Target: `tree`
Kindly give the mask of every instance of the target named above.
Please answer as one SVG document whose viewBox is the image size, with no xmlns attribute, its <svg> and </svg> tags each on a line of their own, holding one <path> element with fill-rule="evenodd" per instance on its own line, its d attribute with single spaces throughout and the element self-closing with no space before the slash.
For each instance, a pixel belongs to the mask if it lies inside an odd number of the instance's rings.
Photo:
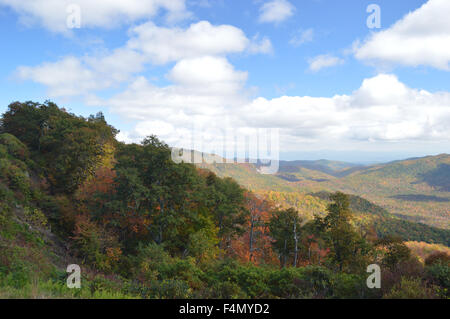
<svg viewBox="0 0 450 319">
<path fill-rule="evenodd" d="M 380 239 L 376 242 L 376 246 L 383 248 L 384 255 L 382 259 L 383 264 L 389 268 L 389 269 L 394 270 L 401 262 L 406 261 L 411 258 L 411 251 L 403 242 L 401 238 L 395 237 L 385 237 L 387 238 Z"/>
<path fill-rule="evenodd" d="M 173 251 L 185 251 L 189 243 L 190 231 L 198 231 L 201 223 L 197 223 L 199 215 L 205 212 L 205 194 L 201 195 L 204 185 L 201 178 L 191 164 L 175 164 L 171 159 L 171 152 L 169 147 L 154 136 L 150 136 L 143 141 L 141 145 L 134 144 L 128 145 L 120 144 L 118 149 L 115 170 L 117 174 L 115 181 L 116 186 L 115 207 L 122 219 L 128 220 L 132 218 L 140 224 L 139 228 L 146 231 L 141 233 L 146 238 L 134 238 L 133 233 L 128 233 L 131 247 L 133 241 L 153 241 L 159 244 L 165 243 L 167 248 Z"/>
<path fill-rule="evenodd" d="M 266 218 L 268 206 L 267 202 L 257 197 L 252 194 L 248 193 L 246 196 L 246 205 L 249 212 L 248 219 L 248 251 L 249 255 L 248 259 L 251 263 L 256 252 L 263 247 L 258 247 L 259 241 L 264 234 L 266 225 Z"/>
<path fill-rule="evenodd" d="M 302 246 L 305 248 L 303 252 L 304 254 L 304 259 L 310 264 L 316 264 L 320 265 L 326 257 L 330 250 L 326 239 L 322 230 L 317 223 L 316 220 L 312 220 L 303 225 L 302 230 L 303 235 L 302 238 Z"/>
<path fill-rule="evenodd" d="M 351 224 L 352 213 L 349 207 L 350 205 L 349 196 L 340 192 L 330 195 L 332 203 L 327 206 L 328 215 L 323 218 L 317 217 L 316 221 L 318 228 L 322 230 L 326 239 L 330 245 L 331 250 L 330 253 L 331 261 L 338 266 L 339 271 L 348 270 L 360 266 L 364 263 L 363 257 L 370 252 L 370 246 L 358 233 Z"/>
<path fill-rule="evenodd" d="M 229 178 L 219 179 L 214 173 L 210 173 L 206 178 L 207 192 L 207 204 L 214 217 L 214 219 L 219 230 L 218 234 L 221 241 L 219 246 L 223 249 L 231 248 L 231 241 L 237 236 L 241 235 L 246 231 L 244 226 L 249 212 L 245 207 L 244 202 L 244 191 L 233 179 Z"/>
<path fill-rule="evenodd" d="M 238 259 L 244 262 L 248 261 L 255 264 L 268 263 L 272 263 L 274 259 L 273 252 L 271 245 L 271 240 L 267 223 L 268 223 L 270 217 L 268 213 L 274 209 L 271 203 L 250 192 L 245 192 L 245 206 L 248 212 L 245 224 L 245 233 L 233 240 L 232 245 L 233 250 L 236 254 Z"/>
<path fill-rule="evenodd" d="M 297 266 L 298 253 L 299 249 L 298 245 L 302 219 L 301 218 L 296 210 L 292 208 L 275 211 L 269 221 L 268 226 L 270 230 L 270 234 L 273 239 L 273 247 L 278 252 L 280 259 L 280 263 L 282 267 L 286 267 L 288 258 L 293 255 L 293 265 Z"/>
<path fill-rule="evenodd" d="M 16 102 L 9 105 L 8 111 L 3 115 L 2 126 L 2 131 L 14 135 L 27 145 L 31 152 L 33 160 L 41 166 L 46 177 L 50 184 L 52 193 L 73 194 L 80 185 L 89 177 L 94 175 L 95 171 L 99 166 L 106 151 L 106 145 L 116 142 L 114 138 L 118 131 L 107 124 L 101 112 L 87 119 L 68 113 L 50 101 L 43 104 L 31 102 L 20 103 Z"/>
</svg>

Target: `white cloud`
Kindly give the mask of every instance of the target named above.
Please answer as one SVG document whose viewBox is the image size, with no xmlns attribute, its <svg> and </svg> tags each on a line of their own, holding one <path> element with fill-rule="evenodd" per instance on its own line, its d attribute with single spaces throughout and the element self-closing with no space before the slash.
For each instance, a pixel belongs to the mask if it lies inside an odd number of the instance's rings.
<svg viewBox="0 0 450 319">
<path fill-rule="evenodd" d="M 260 11 L 259 22 L 264 23 L 278 23 L 282 22 L 290 17 L 294 14 L 295 8 L 291 3 L 286 0 L 272 0 L 265 3 L 261 6 Z"/>
<path fill-rule="evenodd" d="M 44 63 L 36 67 L 19 67 L 16 73 L 20 79 L 24 79 L 31 80 L 46 86 L 49 89 L 48 94 L 53 97 L 68 96 L 76 96 L 85 94 L 92 90 L 98 90 L 108 86 L 108 81 L 98 81 L 97 75 L 91 70 L 85 69 L 81 61 L 74 57 L 67 57 L 55 63 Z"/>
<path fill-rule="evenodd" d="M 300 46 L 305 43 L 310 42 L 312 42 L 314 37 L 314 30 L 311 28 L 306 30 L 301 30 L 296 33 L 291 39 L 289 43 L 292 45 L 296 47 Z"/>
<path fill-rule="evenodd" d="M 355 55 L 357 59 L 371 61 L 385 66 L 396 65 L 396 64 L 415 67 L 420 65 L 429 66 L 439 69 L 450 71 L 450 20 L 448 15 L 450 11 L 450 1 L 446 0 L 430 0 L 420 8 L 408 14 L 388 29 L 372 34 L 362 45 L 358 45 L 355 50 Z"/>
<path fill-rule="evenodd" d="M 301 142 L 308 141 L 326 144 L 327 140 L 350 141 L 375 141 L 450 140 L 450 93 L 432 93 L 409 88 L 399 81 L 394 75 L 381 74 L 375 77 L 364 80 L 362 86 L 351 95 L 338 95 L 331 98 L 299 97 L 290 97 L 286 96 L 270 100 L 262 98 L 256 99 L 242 110 L 242 114 L 246 117 L 246 122 L 258 127 L 281 127 L 287 140 L 295 141 L 293 148 L 298 147 Z"/>
<path fill-rule="evenodd" d="M 43 85 L 47 87 L 49 96 L 54 97 L 67 97 L 89 95 L 92 91 L 96 91 L 108 88 L 130 79 L 132 74 L 143 70 L 145 58 L 135 51 L 124 48 L 120 48 L 105 56 L 93 57 L 87 56 L 80 58 L 69 56 L 54 62 L 46 62 L 34 67 L 22 66 L 17 69 L 16 76 L 22 80 L 30 80 Z"/>
<path fill-rule="evenodd" d="M 196 58 L 179 60 L 166 76 L 173 84 L 163 87 L 155 86 L 144 77 L 137 78 L 124 92 L 120 93 L 103 103 L 109 106 L 110 110 L 126 118 L 137 121 L 135 129 L 130 132 L 125 132 L 120 136 L 123 141 L 138 141 L 150 134 L 157 134 L 168 143 L 174 145 L 179 145 L 188 141 L 187 137 L 191 132 L 192 127 L 205 125 L 210 128 L 217 126 L 224 125 L 226 119 L 249 101 L 247 94 L 244 89 L 248 73 L 236 70 L 224 57 L 205 56 Z"/>
<path fill-rule="evenodd" d="M 66 10 L 70 4 L 75 4 L 79 5 L 81 12 L 81 19 L 82 27 L 94 27 L 111 28 L 126 23 L 132 23 L 142 19 L 148 19 L 154 17 L 163 10 L 167 13 L 167 19 L 170 21 L 181 19 L 190 16 L 185 5 L 185 0 L 172 0 L 168 1 L 162 0 L 81 0 L 74 1 L 70 0 L 0 0 L 0 6 L 6 6 L 16 11 L 19 15 L 21 22 L 27 25 L 38 24 L 54 32 L 59 32 L 66 33 L 70 31 L 67 27 L 67 19 L 69 15 Z"/>
<path fill-rule="evenodd" d="M 324 68 L 332 67 L 338 65 L 343 64 L 344 60 L 340 58 L 330 55 L 319 55 L 309 60 L 309 69 L 314 72 L 316 72 Z"/>
<path fill-rule="evenodd" d="M 199 58 L 182 60 L 178 62 L 168 74 L 167 78 L 171 80 L 173 84 L 163 87 L 155 86 L 142 76 L 137 79 L 123 92 L 118 94 L 106 102 L 112 111 L 130 119 L 139 121 L 135 131 L 129 134 L 139 140 L 145 127 L 150 127 L 149 120 L 164 122 L 182 130 L 188 129 L 192 123 L 198 123 L 211 124 L 214 120 L 223 123 L 223 119 L 236 107 L 247 102 L 246 95 L 243 90 L 247 76 L 246 72 L 237 71 L 225 58 L 207 56 Z M 166 141 L 170 140 L 165 135 Z"/>
<path fill-rule="evenodd" d="M 206 56 L 199 58 L 180 60 L 169 73 L 167 77 L 173 82 L 184 87 L 196 92 L 204 92 L 208 94 L 216 94 L 221 95 L 235 92 L 241 88 L 247 79 L 247 73 L 243 72 L 235 71 L 232 65 L 224 58 Z"/>
<path fill-rule="evenodd" d="M 148 64 L 163 65 L 172 62 L 179 62 L 169 75 L 170 80 L 181 81 L 181 73 L 187 78 L 186 82 L 194 83 L 197 78 L 208 72 L 220 76 L 231 73 L 232 66 L 226 61 L 225 56 L 232 53 L 242 53 L 247 52 L 251 54 L 272 52 L 272 46 L 270 40 L 264 36 L 261 40 L 257 35 L 250 41 L 239 28 L 227 25 L 214 26 L 205 20 L 191 25 L 187 29 L 159 27 L 150 22 L 132 28 L 129 33 L 131 38 L 125 45 L 103 55 L 76 57 L 66 57 L 54 62 L 49 62 L 33 67 L 23 66 L 18 68 L 17 75 L 20 79 L 33 81 L 46 86 L 51 97 L 72 96 L 80 96 L 87 95 L 92 92 L 115 86 L 121 83 L 132 80 L 134 76 L 145 70 Z M 219 89 L 230 90 L 229 86 L 235 85 L 234 81 L 211 82 L 209 89 L 214 85 L 216 93 Z M 237 73 L 236 84 L 248 75 L 243 73 Z"/>
<path fill-rule="evenodd" d="M 157 120 L 150 121 L 152 120 L 148 121 L 143 121 L 138 123 L 135 128 L 136 133 L 140 136 L 148 136 L 150 135 L 165 136 L 173 132 L 174 128 L 171 124 L 163 121 Z"/>
<path fill-rule="evenodd" d="M 185 58 L 190 58 L 207 55 L 221 55 L 242 52 L 249 48 L 251 42 L 245 35 L 241 29 L 228 25 L 223 25 L 215 26 L 206 21 L 202 21 L 191 25 L 188 29 L 159 27 L 150 22 L 143 24 L 132 29 L 130 33 L 132 37 L 127 44 L 128 48 L 140 51 L 155 64 L 163 64 Z"/>
<path fill-rule="evenodd" d="M 269 38 L 264 36 L 261 40 L 258 34 L 252 38 L 252 40 L 248 47 L 248 52 L 252 54 L 259 54 L 257 53 L 266 54 L 272 54 L 273 52 L 273 47 L 271 42 Z"/>
<path fill-rule="evenodd" d="M 169 73 L 168 77 L 175 83 L 165 87 L 154 86 L 143 77 L 140 77 L 131 84 L 127 90 L 113 98 L 115 106 L 120 106 L 120 110 L 124 110 L 124 115 L 140 118 L 150 112 L 157 117 L 159 111 L 165 114 L 169 112 L 177 113 L 181 111 L 187 113 L 200 115 L 205 114 L 219 114 L 224 108 L 242 103 L 242 97 L 239 93 L 245 83 L 246 73 L 237 71 L 224 59 L 207 57 L 190 60 L 181 60 Z M 194 68 L 197 72 L 191 73 Z M 212 72 L 208 70 L 216 71 L 217 73 Z M 136 109 L 132 109 L 135 104 Z M 130 108 L 134 111 L 129 112 Z"/>
<path fill-rule="evenodd" d="M 281 148 L 286 151 L 297 151 L 306 146 L 335 148 L 344 145 L 356 145 L 361 142 L 370 145 L 378 143 L 417 143 L 427 141 L 450 141 L 450 93 L 435 93 L 409 88 L 393 75 L 383 74 L 364 80 L 360 88 L 350 95 L 337 95 L 331 98 L 300 96 L 285 96 L 269 100 L 262 97 L 251 100 L 244 98 L 239 85 L 243 85 L 239 72 L 232 69 L 217 78 L 211 75 L 211 83 L 221 78 L 240 83 L 225 96 L 209 90 L 207 74 L 198 81 L 206 86 L 206 90 L 197 90 L 191 87 L 182 80 L 171 86 L 165 87 L 155 87 L 143 78 L 134 83 L 127 91 L 111 99 L 108 104 L 113 112 L 138 121 L 136 129 L 124 136 L 138 141 L 144 137 L 144 133 L 160 131 L 164 133 L 162 137 L 168 144 L 177 145 L 185 143 L 194 126 L 205 126 L 211 128 L 239 127 L 258 128 L 281 128 Z M 220 65 L 225 62 L 217 60 L 217 69 L 228 68 Z"/>
</svg>

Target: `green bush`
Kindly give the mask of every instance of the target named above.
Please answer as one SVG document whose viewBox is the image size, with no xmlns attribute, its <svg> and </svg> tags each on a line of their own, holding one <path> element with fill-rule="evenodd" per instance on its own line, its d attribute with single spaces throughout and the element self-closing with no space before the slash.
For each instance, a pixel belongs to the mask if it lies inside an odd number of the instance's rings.
<svg viewBox="0 0 450 319">
<path fill-rule="evenodd" d="M 24 210 L 25 217 L 28 223 L 30 223 L 32 226 L 42 228 L 46 228 L 48 224 L 47 218 L 46 217 L 42 212 L 40 209 L 35 208 L 25 207 Z"/>
<path fill-rule="evenodd" d="M 437 297 L 435 289 L 431 288 L 425 286 L 420 278 L 411 278 L 403 277 L 398 285 L 394 286 L 392 290 L 386 295 L 382 298 L 389 299 L 433 299 Z"/>
<path fill-rule="evenodd" d="M 351 274 L 340 273 L 342 274 L 336 274 L 333 279 L 332 282 L 333 297 L 341 299 L 359 299 L 365 297 L 370 296 L 366 283 L 367 277 Z"/>
<path fill-rule="evenodd" d="M 28 150 L 25 144 L 24 144 L 17 138 L 13 135 L 6 133 L 0 135 L 0 158 L 7 155 L 7 154 L 13 157 L 19 158 L 21 160 L 25 160 L 28 158 L 29 154 Z"/>
<path fill-rule="evenodd" d="M 433 264 L 433 265 L 426 267 L 426 277 L 431 283 L 440 287 L 440 295 L 445 298 L 450 298 L 450 265 L 446 264 L 438 263 Z"/>
</svg>

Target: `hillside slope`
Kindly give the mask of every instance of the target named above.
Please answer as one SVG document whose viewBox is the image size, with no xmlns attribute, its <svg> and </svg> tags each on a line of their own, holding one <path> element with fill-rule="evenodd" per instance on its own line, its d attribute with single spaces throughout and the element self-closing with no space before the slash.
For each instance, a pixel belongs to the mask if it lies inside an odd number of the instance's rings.
<svg viewBox="0 0 450 319">
<path fill-rule="evenodd" d="M 280 163 L 280 172 L 276 175 L 261 175 L 252 164 L 202 164 L 202 166 L 215 172 L 220 176 L 226 176 L 234 178 L 242 185 L 257 193 L 279 192 L 300 194 L 304 195 L 322 191 L 339 191 L 360 196 L 370 201 L 403 219 L 422 223 L 444 229 L 450 229 L 450 155 L 444 154 L 437 156 L 432 156 L 364 167 L 339 165 L 333 169 L 325 165 L 320 165 L 316 162 L 301 161 Z"/>
<path fill-rule="evenodd" d="M 395 219 L 381 208 L 360 197 L 341 194 L 292 192 L 292 184 L 279 177 L 255 174 L 255 168 L 250 165 L 233 166 L 235 173 L 248 176 L 247 183 L 265 187 L 280 205 L 296 206 L 307 219 L 319 215 L 311 221 L 300 219 L 295 209 L 283 209 L 241 187 L 232 179 L 219 177 L 212 172 L 172 161 L 170 147 L 155 136 L 149 136 L 139 144 L 123 144 L 115 139 L 116 130 L 107 124 L 102 114 L 85 118 L 71 114 L 51 103 L 12 103 L 0 121 L 0 298 L 155 298 L 160 299 L 243 298 L 379 298 L 390 295 L 404 279 L 400 275 L 383 292 L 366 289 L 366 266 L 380 261 L 383 266 L 409 271 L 411 262 L 415 264 L 418 292 L 429 289 L 429 298 L 447 298 L 447 265 L 419 263 L 402 242 L 394 238 L 378 238 L 404 230 L 402 239 L 445 243 L 449 232 Z M 82 285 L 80 289 L 71 289 L 66 286 L 67 270 L 69 264 L 80 265 Z M 383 222 L 394 220 L 404 223 L 393 228 Z M 400 258 L 392 262 L 391 251 Z M 309 174 L 316 174 L 315 170 L 303 168 Z M 336 238 L 346 238 L 336 246 Z M 304 182 L 320 183 L 306 178 Z M 372 225 L 380 236 L 375 236 Z"/>
</svg>

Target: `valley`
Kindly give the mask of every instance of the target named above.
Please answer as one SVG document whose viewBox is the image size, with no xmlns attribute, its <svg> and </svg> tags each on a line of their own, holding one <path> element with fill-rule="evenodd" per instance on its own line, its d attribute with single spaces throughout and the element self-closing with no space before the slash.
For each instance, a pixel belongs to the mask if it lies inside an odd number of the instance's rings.
<svg viewBox="0 0 450 319">
<path fill-rule="evenodd" d="M 450 155 L 443 155 L 425 157 L 368 166 L 361 166 L 349 163 L 322 160 L 316 161 L 281 161 L 279 173 L 275 175 L 260 175 L 254 164 L 201 164 L 200 166 L 211 170 L 220 176 L 232 177 L 242 185 L 254 192 L 267 197 L 278 204 L 293 206 L 299 209 L 301 214 L 310 217 L 322 210 L 327 205 L 310 194 L 322 191 L 332 192 L 338 191 L 363 197 L 403 220 L 411 221 L 445 229 L 450 229 Z"/>
</svg>

